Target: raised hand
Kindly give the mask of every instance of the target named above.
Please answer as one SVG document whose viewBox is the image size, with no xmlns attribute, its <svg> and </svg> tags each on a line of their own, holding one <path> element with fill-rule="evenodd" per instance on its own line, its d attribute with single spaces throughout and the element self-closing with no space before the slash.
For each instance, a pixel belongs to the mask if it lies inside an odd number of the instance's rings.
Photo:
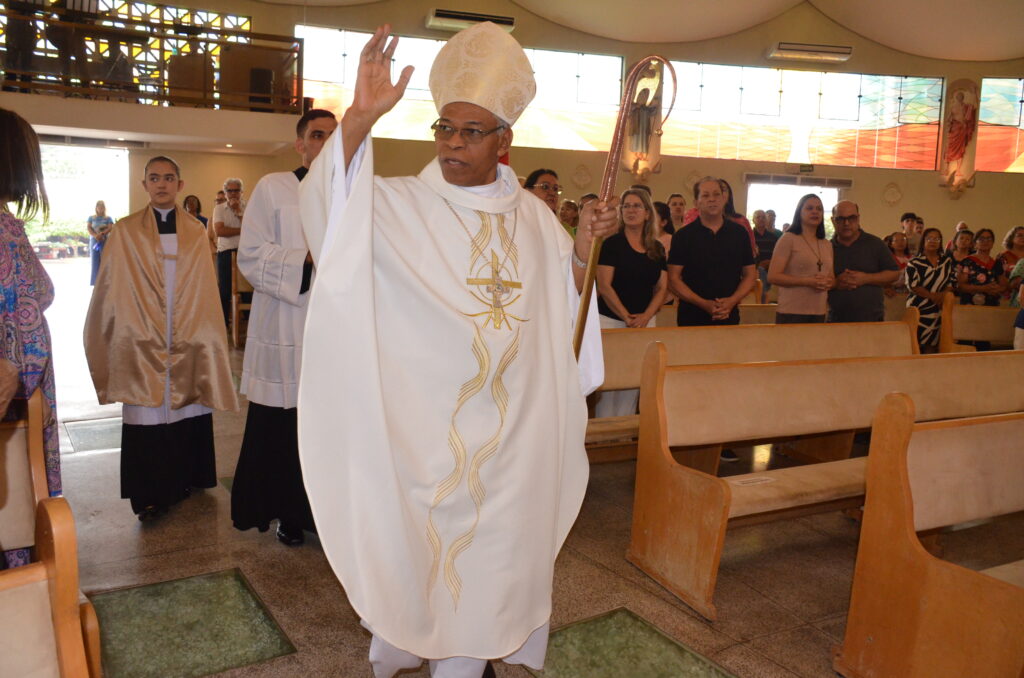
<svg viewBox="0 0 1024 678">
<path fill-rule="evenodd" d="M 413 72 L 411 64 L 403 69 L 397 82 L 391 83 L 390 64 L 399 38 L 392 38 L 389 45 L 390 25 L 386 24 L 377 29 L 361 52 L 353 101 L 343 115 L 341 128 L 343 149 L 346 166 L 350 163 L 356 151 L 378 119 L 392 108 L 402 97 Z"/>
<path fill-rule="evenodd" d="M 396 105 L 403 95 L 413 72 L 413 66 L 406 66 L 402 71 L 397 82 L 392 83 L 390 69 L 391 61 L 397 46 L 398 38 L 393 36 L 388 42 L 391 26 L 386 24 L 377 28 L 374 34 L 361 51 L 353 100 L 350 109 L 354 112 L 374 122 Z"/>
</svg>

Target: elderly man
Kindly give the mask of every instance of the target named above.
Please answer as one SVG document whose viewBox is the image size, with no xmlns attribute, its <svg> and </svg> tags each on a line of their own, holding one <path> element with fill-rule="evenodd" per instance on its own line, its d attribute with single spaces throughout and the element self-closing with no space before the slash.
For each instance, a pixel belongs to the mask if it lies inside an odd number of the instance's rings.
<svg viewBox="0 0 1024 678">
<path fill-rule="evenodd" d="M 835 227 L 835 234 L 832 240 L 834 257 L 835 286 L 829 293 L 829 322 L 867 322 L 884 320 L 884 286 L 897 280 L 899 273 L 899 267 L 885 243 L 879 238 L 862 230 L 859 221 L 859 208 L 855 203 L 845 200 L 837 203 L 832 212 L 832 220 Z"/>
<path fill-rule="evenodd" d="M 744 227 L 723 217 L 726 199 L 719 180 L 713 177 L 706 177 L 698 183 L 697 194 L 698 218 L 673 234 L 668 263 L 669 288 L 680 300 L 676 322 L 681 326 L 727 324 L 739 324 L 738 303 L 753 288 L 756 273 L 749 234 Z"/>
<path fill-rule="evenodd" d="M 217 276 L 220 298 L 225 324 L 229 322 L 231 287 L 231 263 L 232 253 L 237 252 L 245 206 L 242 196 L 243 188 L 242 180 L 235 178 L 228 178 L 222 186 L 226 196 L 225 203 L 216 205 L 213 214 L 213 222 L 217 253 Z"/>
<path fill-rule="evenodd" d="M 572 354 L 571 336 L 592 237 L 612 235 L 618 225 L 614 205 L 591 203 L 583 210 L 575 242 L 560 226 L 548 205 L 520 188 L 514 171 L 498 162 L 512 144 L 512 127 L 535 93 L 536 85 L 526 55 L 511 35 L 487 22 L 455 35 L 439 53 L 428 79 L 439 116 L 432 125 L 437 155 L 417 177 L 374 178 L 370 128 L 400 100 L 412 72 L 407 66 L 393 85 L 389 70 L 396 43 L 387 44 L 389 26 L 379 28 L 361 53 L 353 103 L 301 186 L 302 224 L 318 271 L 307 314 L 298 407 L 300 452 L 305 482 L 324 551 L 364 626 L 373 633 L 369 656 L 376 677 L 387 678 L 430 657 L 434 678 L 479 678 L 493 657 L 541 668 L 546 648 L 555 557 L 576 517 L 587 481 L 585 396 L 603 379 L 596 304 L 592 303 L 579 364 Z"/>
</svg>

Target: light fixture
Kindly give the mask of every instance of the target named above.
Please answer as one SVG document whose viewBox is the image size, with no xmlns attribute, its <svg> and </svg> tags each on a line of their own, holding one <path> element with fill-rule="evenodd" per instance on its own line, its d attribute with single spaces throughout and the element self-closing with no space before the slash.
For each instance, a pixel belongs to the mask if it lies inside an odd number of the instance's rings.
<svg viewBox="0 0 1024 678">
<path fill-rule="evenodd" d="M 439 9 L 431 9 L 425 20 L 425 24 L 427 28 L 444 31 L 456 32 L 487 21 L 494 23 L 508 32 L 512 32 L 516 26 L 514 17 L 455 10 Z"/>
<path fill-rule="evenodd" d="M 125 138 L 123 137 L 117 137 L 116 140 L 119 141 L 125 141 Z"/>
<path fill-rule="evenodd" d="M 228 143 L 224 145 L 228 148 L 233 148 L 233 144 Z"/>
<path fill-rule="evenodd" d="M 853 50 L 851 46 L 826 45 L 788 42 L 778 42 L 767 52 L 767 58 L 771 59 L 804 61 L 809 62 L 845 62 L 851 58 Z"/>
</svg>

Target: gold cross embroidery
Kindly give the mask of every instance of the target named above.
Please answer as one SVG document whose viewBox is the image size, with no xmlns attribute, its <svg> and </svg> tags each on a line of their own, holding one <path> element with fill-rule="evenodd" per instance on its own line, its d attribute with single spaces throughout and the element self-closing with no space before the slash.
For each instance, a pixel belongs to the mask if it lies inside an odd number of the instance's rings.
<svg viewBox="0 0 1024 678">
<path fill-rule="evenodd" d="M 506 312 L 503 297 L 513 289 L 522 289 L 521 282 L 503 280 L 501 276 L 501 266 L 495 251 L 491 249 L 491 278 L 467 278 L 466 283 L 473 286 L 485 286 L 486 293 L 490 295 L 490 310 L 475 314 L 466 314 L 475 317 L 488 314 L 496 329 L 500 329 L 503 324 L 507 324 L 511 330 L 511 325 L 507 319 L 510 317 L 521 322 L 524 320 Z M 473 295 L 485 303 L 489 303 L 477 295 Z M 518 297 L 508 303 L 513 303 Z"/>
</svg>

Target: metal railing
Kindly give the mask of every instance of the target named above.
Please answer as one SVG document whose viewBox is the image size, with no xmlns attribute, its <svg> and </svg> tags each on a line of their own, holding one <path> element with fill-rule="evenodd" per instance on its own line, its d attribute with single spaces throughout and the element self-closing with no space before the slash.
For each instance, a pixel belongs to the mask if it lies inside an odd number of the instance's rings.
<svg viewBox="0 0 1024 678">
<path fill-rule="evenodd" d="M 88 13 L 9 0 L 0 12 L 7 19 L 0 45 L 0 64 L 4 69 L 2 90 L 124 101 L 161 106 L 182 106 L 289 113 L 302 113 L 302 38 L 199 25 L 128 20 L 121 16 Z"/>
</svg>

